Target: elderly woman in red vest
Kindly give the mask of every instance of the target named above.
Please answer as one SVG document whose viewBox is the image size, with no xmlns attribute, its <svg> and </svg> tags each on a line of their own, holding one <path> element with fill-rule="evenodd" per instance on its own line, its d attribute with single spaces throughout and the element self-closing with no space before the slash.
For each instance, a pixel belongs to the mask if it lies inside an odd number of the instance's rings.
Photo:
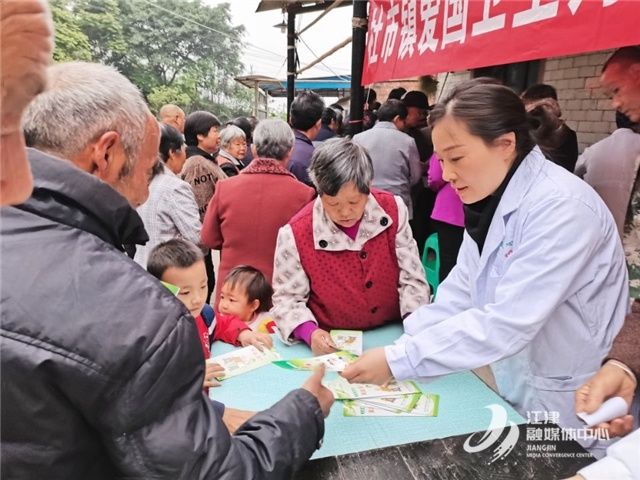
<svg viewBox="0 0 640 480">
<path fill-rule="evenodd" d="M 310 345 L 315 356 L 335 351 L 328 330 L 333 329 L 368 329 L 401 319 L 429 300 L 429 291 L 416 245 L 409 226 L 407 208 L 401 199 L 385 192 L 371 189 L 373 170 L 371 161 L 365 149 L 346 139 L 330 139 L 315 150 L 309 169 L 310 177 L 319 194 L 317 199 L 308 204 L 279 231 L 275 255 L 273 283 L 274 290 L 272 314 L 284 339 L 289 343 L 300 339 Z"/>
</svg>

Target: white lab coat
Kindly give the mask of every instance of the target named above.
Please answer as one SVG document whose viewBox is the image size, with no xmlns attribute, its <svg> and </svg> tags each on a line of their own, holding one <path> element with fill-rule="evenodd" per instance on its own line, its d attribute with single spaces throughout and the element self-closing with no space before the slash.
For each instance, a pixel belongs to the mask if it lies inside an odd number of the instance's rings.
<svg viewBox="0 0 640 480">
<path fill-rule="evenodd" d="M 395 377 L 399 379 L 432 377 L 491 364 L 500 394 L 525 417 L 528 411 L 560 412 L 558 422 L 562 427 L 582 427 L 574 412 L 574 391 L 598 370 L 624 320 L 629 305 L 627 272 L 622 247 L 612 215 L 594 190 L 574 175 L 546 160 L 537 146 L 517 169 L 505 191 L 491 223 L 481 257 L 476 244 L 466 232 L 455 268 L 439 287 L 436 302 L 422 307 L 404 320 L 405 334 L 393 345 L 385 347 L 386 358 Z"/>
<path fill-rule="evenodd" d="M 582 469 L 577 472 L 586 480 L 640 480 L 640 458 L 637 453 L 640 452 L 640 430 L 636 430 L 625 437 L 619 440 L 607 449 L 607 456 L 600 460 Z"/>
</svg>

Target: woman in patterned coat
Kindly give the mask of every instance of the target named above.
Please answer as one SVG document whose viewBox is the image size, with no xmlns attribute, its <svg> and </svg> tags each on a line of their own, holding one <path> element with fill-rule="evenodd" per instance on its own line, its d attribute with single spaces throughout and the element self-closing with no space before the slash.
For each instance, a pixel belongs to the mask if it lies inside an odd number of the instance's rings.
<svg viewBox="0 0 640 480">
<path fill-rule="evenodd" d="M 306 206 L 279 231 L 275 255 L 273 283 L 274 291 L 272 312 L 283 338 L 288 342 L 299 340 L 305 341 L 316 355 L 335 351 L 328 331 L 335 328 L 361 330 L 376 327 L 402 318 L 429 301 L 429 289 L 408 222 L 408 211 L 402 199 L 386 192 L 371 189 L 373 170 L 371 161 L 365 149 L 346 139 L 330 139 L 315 150 L 309 169 L 310 176 L 319 194 L 318 198 Z"/>
</svg>

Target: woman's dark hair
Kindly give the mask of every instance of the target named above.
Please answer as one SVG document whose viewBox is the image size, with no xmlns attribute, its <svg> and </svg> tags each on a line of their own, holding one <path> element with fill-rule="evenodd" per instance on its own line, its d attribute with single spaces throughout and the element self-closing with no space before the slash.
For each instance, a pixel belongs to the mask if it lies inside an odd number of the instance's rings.
<svg viewBox="0 0 640 480">
<path fill-rule="evenodd" d="M 471 134 L 479 137 L 488 145 L 502 135 L 513 131 L 516 138 L 516 152 L 519 159 L 524 158 L 532 149 L 535 145 L 530 134 L 530 122 L 523 103 L 516 93 L 507 87 L 500 85 L 479 82 L 475 79 L 459 85 L 448 98 L 434 106 L 429 115 L 428 124 L 432 128 L 447 115 L 463 122 Z"/>
<path fill-rule="evenodd" d="M 161 159 L 166 163 L 169 159 L 171 152 L 179 151 L 185 143 L 182 135 L 175 127 L 165 124 L 161 124 L 161 136 L 159 150 Z"/>
<path fill-rule="evenodd" d="M 235 267 L 229 272 L 224 280 L 224 284 L 228 283 L 231 288 L 238 286 L 243 287 L 246 291 L 248 302 L 251 302 L 257 299 L 260 303 L 257 312 L 261 312 L 268 311 L 271 307 L 273 291 L 271 286 L 261 271 L 249 265 L 240 265 Z"/>
<path fill-rule="evenodd" d="M 202 111 L 197 111 L 187 115 L 185 122 L 184 132 L 186 144 L 190 146 L 197 146 L 198 142 L 197 135 L 207 135 L 212 127 L 220 127 L 221 124 L 218 118 L 210 112 Z"/>
</svg>

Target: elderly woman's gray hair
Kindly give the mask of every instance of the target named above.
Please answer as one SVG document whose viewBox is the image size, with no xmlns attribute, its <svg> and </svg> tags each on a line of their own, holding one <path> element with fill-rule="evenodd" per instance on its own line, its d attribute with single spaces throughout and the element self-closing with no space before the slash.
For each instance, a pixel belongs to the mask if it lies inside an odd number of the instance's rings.
<svg viewBox="0 0 640 480">
<path fill-rule="evenodd" d="M 114 68 L 98 64 L 79 62 L 71 62 L 54 65 L 48 69 L 48 88 L 30 103 L 23 116 L 22 124 L 28 146 L 68 159 L 73 159 L 101 135 L 109 131 L 114 131 L 119 133 L 127 159 L 123 176 L 135 162 L 144 139 L 146 125 L 151 114 L 139 90 L 125 77 Z"/>
<path fill-rule="evenodd" d="M 293 147 L 295 140 L 295 136 L 291 128 L 287 123 L 280 119 L 269 119 L 258 122 L 253 134 L 253 141 L 258 157 L 280 160 L 284 160 Z"/>
<path fill-rule="evenodd" d="M 326 194 L 330 196 L 335 196 L 343 186 L 351 182 L 354 183 L 360 193 L 369 194 L 373 176 L 373 167 L 368 152 L 362 147 L 345 138 L 338 138 L 324 141 L 321 146 L 317 147 L 313 154 L 309 168 L 309 176 L 320 195 Z"/>
<path fill-rule="evenodd" d="M 246 141 L 246 136 L 243 130 L 233 125 L 228 125 L 222 129 L 219 136 L 220 140 L 220 144 L 222 148 L 229 146 L 233 141 L 237 139 L 241 139 Z"/>
</svg>

